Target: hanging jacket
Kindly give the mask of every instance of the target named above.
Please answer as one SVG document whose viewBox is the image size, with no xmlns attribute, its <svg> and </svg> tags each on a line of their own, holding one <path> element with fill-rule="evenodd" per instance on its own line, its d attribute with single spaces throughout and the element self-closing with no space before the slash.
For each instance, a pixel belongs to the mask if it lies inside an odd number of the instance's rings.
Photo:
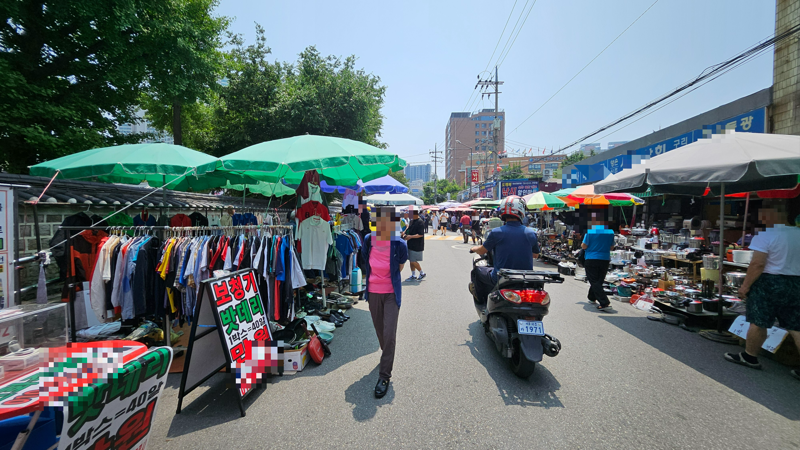
<svg viewBox="0 0 800 450">
<path fill-rule="evenodd" d="M 57 263 L 59 268 L 61 277 L 65 278 L 67 274 L 68 264 L 69 259 L 66 255 L 66 245 L 67 231 L 59 228 L 49 242 L 49 247 L 52 248 L 51 252 Z M 89 227 L 93 223 L 90 217 L 85 212 L 81 212 L 64 219 L 60 226 L 74 226 Z M 72 230 L 70 235 L 74 236 L 78 233 Z"/>
<path fill-rule="evenodd" d="M 100 249 L 108 236 L 105 232 L 97 230 L 86 230 L 73 238 L 72 243 L 68 282 L 66 283 L 62 292 L 62 300 L 66 302 L 69 301 L 69 289 L 67 286 L 71 283 L 76 283 L 79 291 L 82 282 L 91 281 L 93 271 Z"/>
</svg>

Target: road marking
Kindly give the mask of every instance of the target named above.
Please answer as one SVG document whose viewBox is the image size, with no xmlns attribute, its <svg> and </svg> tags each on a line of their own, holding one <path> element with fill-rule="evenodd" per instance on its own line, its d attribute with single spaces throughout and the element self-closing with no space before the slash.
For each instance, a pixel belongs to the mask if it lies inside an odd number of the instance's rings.
<svg viewBox="0 0 800 450">
<path fill-rule="evenodd" d="M 449 240 L 453 241 L 458 240 L 463 240 L 463 237 L 459 236 L 429 236 L 425 236 L 426 241 L 427 240 L 444 240 L 442 241 Z"/>
</svg>

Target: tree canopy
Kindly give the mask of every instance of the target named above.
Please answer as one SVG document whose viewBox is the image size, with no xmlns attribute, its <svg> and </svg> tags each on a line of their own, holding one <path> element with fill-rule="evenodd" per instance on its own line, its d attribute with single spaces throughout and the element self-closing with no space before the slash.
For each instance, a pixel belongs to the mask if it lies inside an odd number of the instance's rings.
<svg viewBox="0 0 800 450">
<path fill-rule="evenodd" d="M 216 155 L 223 155 L 260 142 L 306 134 L 324 135 L 348 138 L 383 148 L 387 145 L 379 141 L 383 120 L 381 109 L 384 103 L 385 87 L 380 84 L 380 78 L 356 67 L 356 58 L 352 56 L 345 58 L 322 56 L 313 45 L 304 50 L 295 64 L 269 62 L 270 49 L 267 45 L 264 28 L 257 25 L 257 35 L 255 44 L 247 45 L 237 36 L 232 37 L 232 47 L 226 56 L 226 79 L 229 85 L 219 90 L 219 96 L 209 109 L 211 125 L 205 135 L 198 133 L 191 141 L 197 148 Z"/>
<path fill-rule="evenodd" d="M 160 92 L 162 86 L 184 85 L 183 91 L 193 95 L 199 79 L 210 76 L 206 62 L 182 58 L 181 52 L 204 44 L 202 37 L 212 34 L 197 28 L 198 23 L 216 20 L 216 31 L 228 23 L 223 19 L 208 19 L 216 0 L 156 0 L 62 1 L 0 1 L 0 12 L 6 18 L 0 26 L 0 164 L 4 170 L 23 173 L 29 165 L 95 147 L 140 140 L 141 136 L 125 136 L 116 130 L 119 124 L 134 122 L 135 110 L 146 91 Z M 184 66 L 174 65 L 186 61 L 191 63 Z M 175 58 L 175 64 L 169 64 L 169 58 Z"/>
<path fill-rule="evenodd" d="M 455 199 L 456 195 L 465 187 L 447 179 L 439 179 L 436 187 L 439 189 L 434 197 L 434 180 L 424 184 L 423 189 L 423 194 L 422 199 L 426 205 L 430 205 L 446 201 L 449 193 L 451 199 Z"/>
</svg>

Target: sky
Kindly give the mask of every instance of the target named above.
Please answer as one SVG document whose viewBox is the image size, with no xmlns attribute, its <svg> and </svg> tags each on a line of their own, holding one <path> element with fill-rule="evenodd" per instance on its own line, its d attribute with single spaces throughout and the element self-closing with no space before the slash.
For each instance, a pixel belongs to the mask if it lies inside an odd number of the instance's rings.
<svg viewBox="0 0 800 450">
<path fill-rule="evenodd" d="M 657 0 L 586 0 L 402 1 L 305 1 L 221 0 L 216 13 L 233 18 L 232 30 L 253 43 L 256 22 L 264 26 L 275 61 L 295 62 L 300 51 L 313 44 L 324 55 L 357 56 L 357 66 L 379 77 L 387 88 L 381 140 L 389 145 L 388 149 L 414 164 L 431 162 L 429 153 L 436 146 L 443 151 L 446 126 L 451 112 L 494 108 L 494 99 L 473 95 L 477 76 L 487 77 L 496 64 L 502 82 L 499 107 L 507 113 L 506 149 L 513 150 L 533 147 L 558 149 L 687 82 L 708 68 L 740 53 L 774 34 L 775 0 Z M 632 140 L 773 85 L 773 57 L 770 51 L 633 124 L 626 122 L 583 143 L 622 141 Z M 623 34 L 548 103 L 542 105 L 627 28 Z M 441 164 L 437 174 L 444 176 Z"/>
</svg>

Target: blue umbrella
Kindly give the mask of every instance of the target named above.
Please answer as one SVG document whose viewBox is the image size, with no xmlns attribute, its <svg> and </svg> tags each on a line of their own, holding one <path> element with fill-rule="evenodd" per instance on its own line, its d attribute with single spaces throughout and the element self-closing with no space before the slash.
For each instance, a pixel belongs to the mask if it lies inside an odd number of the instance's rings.
<svg viewBox="0 0 800 450">
<path fill-rule="evenodd" d="M 396 194 L 407 193 L 410 189 L 388 175 L 366 182 L 359 181 L 356 186 L 334 186 L 328 185 L 323 179 L 320 184 L 322 192 L 330 193 L 337 191 L 340 193 L 344 193 L 346 189 L 351 189 L 357 192 L 365 192 L 368 194 L 380 194 L 385 193 Z"/>
</svg>

